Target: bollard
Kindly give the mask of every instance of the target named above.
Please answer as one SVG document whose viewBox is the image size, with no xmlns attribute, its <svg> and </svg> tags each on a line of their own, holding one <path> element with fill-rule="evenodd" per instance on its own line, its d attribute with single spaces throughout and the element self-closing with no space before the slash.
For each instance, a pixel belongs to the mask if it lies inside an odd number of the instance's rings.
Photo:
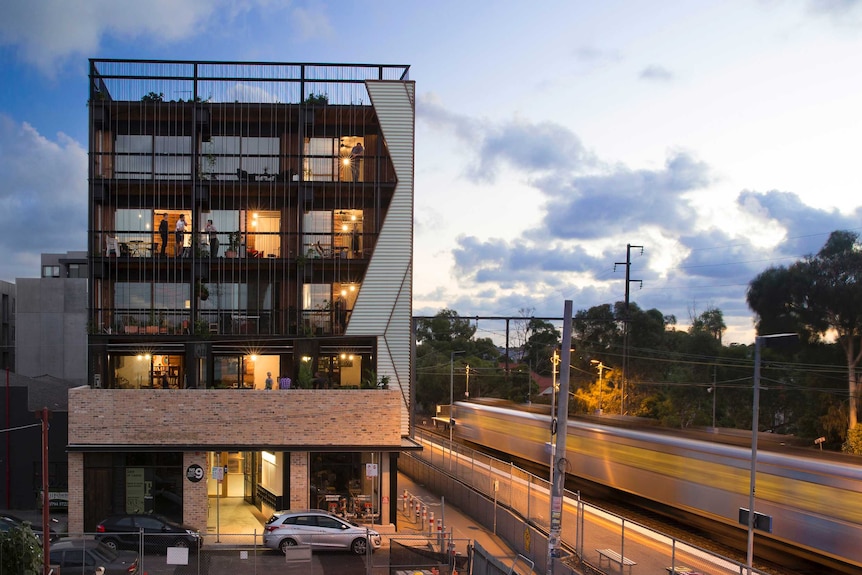
<svg viewBox="0 0 862 575">
<path fill-rule="evenodd" d="M 442 552 L 443 546 L 443 534 L 442 519 L 438 519 L 437 522 L 437 535 L 438 545 Z"/>
<path fill-rule="evenodd" d="M 433 535 L 434 531 L 434 514 L 432 510 L 429 515 L 430 519 L 429 520 L 429 528 L 428 526 L 429 531 L 428 532 L 429 536 Z"/>
<path fill-rule="evenodd" d="M 424 504 L 422 507 L 422 518 L 421 529 L 425 530 L 424 529 L 424 526 L 426 522 L 427 518 L 427 508 Z"/>
<path fill-rule="evenodd" d="M 454 565 L 455 547 L 454 538 L 454 534 L 451 528 L 450 529 L 448 540 L 448 547 L 449 553 L 452 557 L 453 563 Z"/>
<path fill-rule="evenodd" d="M 405 489 L 403 492 L 403 496 L 402 500 L 403 502 L 402 509 L 403 513 L 407 514 L 407 509 L 408 491 Z"/>
</svg>

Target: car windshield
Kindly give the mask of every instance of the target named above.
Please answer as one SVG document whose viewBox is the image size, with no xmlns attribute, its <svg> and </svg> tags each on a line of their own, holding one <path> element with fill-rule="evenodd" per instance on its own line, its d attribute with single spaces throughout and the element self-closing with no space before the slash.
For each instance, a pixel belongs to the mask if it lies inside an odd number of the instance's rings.
<svg viewBox="0 0 862 575">
<path fill-rule="evenodd" d="M 117 559 L 118 555 L 115 551 L 105 545 L 101 544 L 91 548 L 92 554 L 102 561 L 107 562 L 112 562 Z"/>
</svg>

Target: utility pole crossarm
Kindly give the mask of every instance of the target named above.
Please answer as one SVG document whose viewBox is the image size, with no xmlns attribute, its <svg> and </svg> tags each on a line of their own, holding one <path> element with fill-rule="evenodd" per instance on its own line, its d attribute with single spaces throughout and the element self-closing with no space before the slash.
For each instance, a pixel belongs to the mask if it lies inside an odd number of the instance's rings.
<svg viewBox="0 0 862 575">
<path fill-rule="evenodd" d="M 630 284 L 638 281 L 642 289 L 643 284 L 643 280 L 633 280 L 630 278 L 631 258 L 631 248 L 640 248 L 642 256 L 644 250 L 643 246 L 627 244 L 626 255 L 626 262 L 620 263 L 615 263 L 614 272 L 617 265 L 625 265 L 625 316 L 623 320 L 624 327 L 623 342 L 623 350 L 620 415 L 625 415 L 625 403 L 627 379 L 628 349 L 628 336 L 630 293 Z"/>
</svg>

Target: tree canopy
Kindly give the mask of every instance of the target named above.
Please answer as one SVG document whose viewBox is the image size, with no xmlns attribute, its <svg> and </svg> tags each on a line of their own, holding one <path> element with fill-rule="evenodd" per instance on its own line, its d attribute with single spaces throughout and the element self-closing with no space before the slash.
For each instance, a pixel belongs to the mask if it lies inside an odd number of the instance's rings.
<svg viewBox="0 0 862 575">
<path fill-rule="evenodd" d="M 772 267 L 757 276 L 750 284 L 747 296 L 748 305 L 757 316 L 757 329 L 760 334 L 788 332 L 799 332 L 810 344 L 834 338 L 843 351 L 847 370 L 848 401 L 846 405 L 848 430 L 852 430 L 857 424 L 858 393 L 857 368 L 862 354 L 862 259 L 858 234 L 850 231 L 834 231 L 816 255 L 810 255 L 787 267 Z"/>
<path fill-rule="evenodd" d="M 570 408 L 573 415 L 602 412 L 647 417 L 673 427 L 708 426 L 751 429 L 754 345 L 723 344 L 726 326 L 721 308 L 711 307 L 691 318 L 690 326 L 677 328 L 675 318 L 655 309 L 643 310 L 635 303 L 615 302 L 578 310 L 573 315 L 570 375 Z M 750 281 L 746 301 L 756 315 L 758 334 L 794 332 L 802 334 L 802 345 L 796 350 L 763 349 L 761 377 L 766 383 L 760 394 L 759 429 L 800 437 L 809 444 L 819 437 L 827 437 L 824 447 L 862 453 L 862 432 L 856 424 L 858 363 L 862 357 L 862 254 L 857 233 L 834 231 L 820 251 L 787 267 L 769 267 Z M 416 322 L 417 412 L 432 415 L 435 405 L 465 398 L 469 386 L 469 397 L 495 397 L 519 402 L 550 403 L 550 397 L 537 395 L 539 381 L 546 382 L 554 372 L 551 357 L 561 346 L 561 323 L 533 317 L 531 309 L 522 309 L 515 319 L 515 349 L 502 350 L 489 338 L 476 338 L 476 324 L 450 308 Z"/>
</svg>

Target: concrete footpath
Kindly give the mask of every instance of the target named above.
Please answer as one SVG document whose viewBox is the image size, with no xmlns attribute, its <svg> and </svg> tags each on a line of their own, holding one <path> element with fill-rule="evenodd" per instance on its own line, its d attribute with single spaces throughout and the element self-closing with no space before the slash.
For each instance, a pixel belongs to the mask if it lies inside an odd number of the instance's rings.
<svg viewBox="0 0 862 575">
<path fill-rule="evenodd" d="M 411 513 L 410 519 L 405 518 L 402 512 L 402 499 L 404 490 L 427 506 L 428 511 L 434 513 L 435 521 L 443 516 L 447 533 L 451 530 L 455 546 L 455 553 L 466 556 L 468 543 L 477 542 L 498 560 L 508 567 L 516 565 L 515 573 L 530 573 L 529 565 L 525 566 L 524 559 L 518 559 L 518 554 L 507 545 L 505 541 L 456 507 L 450 505 L 420 484 L 416 483 L 409 477 L 399 472 L 398 484 L 401 491 L 398 495 L 399 513 L 398 535 L 428 533 L 428 524 L 422 525 L 422 519 L 415 521 L 415 513 Z M 537 570 L 532 572 L 538 574 Z"/>
</svg>

